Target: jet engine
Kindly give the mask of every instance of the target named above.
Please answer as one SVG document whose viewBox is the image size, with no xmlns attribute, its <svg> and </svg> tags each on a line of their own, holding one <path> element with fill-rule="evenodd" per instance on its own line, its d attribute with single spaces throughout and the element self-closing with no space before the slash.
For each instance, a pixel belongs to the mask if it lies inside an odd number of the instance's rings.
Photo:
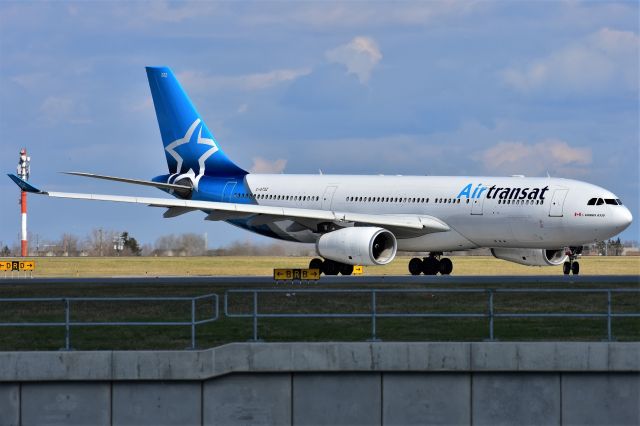
<svg viewBox="0 0 640 426">
<path fill-rule="evenodd" d="M 567 260 L 568 256 L 563 249 L 521 249 L 499 248 L 495 248 L 490 250 L 494 257 L 524 265 L 533 266 L 555 266 L 563 264 Z"/>
<path fill-rule="evenodd" d="M 330 232 L 322 235 L 318 240 L 316 244 L 317 251 L 322 257 L 342 263 L 353 265 L 383 265 L 392 261 L 396 255 L 397 249 L 397 242 L 394 234 L 389 231 L 382 228 L 374 227 L 349 227 Z"/>
</svg>

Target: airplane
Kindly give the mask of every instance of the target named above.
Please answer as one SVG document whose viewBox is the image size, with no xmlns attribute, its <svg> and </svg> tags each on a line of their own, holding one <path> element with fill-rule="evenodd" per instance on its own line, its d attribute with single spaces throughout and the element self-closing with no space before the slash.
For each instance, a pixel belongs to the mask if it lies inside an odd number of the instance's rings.
<svg viewBox="0 0 640 426">
<path fill-rule="evenodd" d="M 531 266 L 563 266 L 563 274 L 579 274 L 578 258 L 583 245 L 608 239 L 626 229 L 632 222 L 632 214 L 612 192 L 595 185 L 575 180 L 546 177 L 327 175 L 260 174 L 247 172 L 229 159 L 195 108 L 169 67 L 147 67 L 146 71 L 168 166 L 168 173 L 145 180 L 77 172 L 67 174 L 155 187 L 175 198 L 157 198 L 43 191 L 14 175 L 8 175 L 22 190 L 51 197 L 133 203 L 165 208 L 164 217 L 169 218 L 196 211 L 205 212 L 205 220 L 226 222 L 241 228 L 276 239 L 314 244 L 319 257 L 312 259 L 309 265 L 327 275 L 351 275 L 354 265 L 384 265 L 394 260 L 398 251 L 423 252 L 427 256 L 412 258 L 407 266 L 412 275 L 450 275 L 454 264 L 443 252 L 488 248 L 496 258 Z"/>
</svg>

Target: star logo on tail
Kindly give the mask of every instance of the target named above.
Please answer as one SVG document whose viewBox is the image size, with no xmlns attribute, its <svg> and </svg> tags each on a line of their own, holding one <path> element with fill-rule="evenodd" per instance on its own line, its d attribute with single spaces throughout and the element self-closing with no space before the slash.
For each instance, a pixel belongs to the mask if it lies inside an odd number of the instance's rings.
<svg viewBox="0 0 640 426">
<path fill-rule="evenodd" d="M 166 146 L 165 150 L 176 162 L 176 171 L 170 175 L 167 181 L 169 183 L 177 181 L 185 176 L 190 179 L 197 191 L 199 181 L 206 171 L 206 162 L 209 157 L 220 149 L 212 138 L 202 138 L 202 128 L 201 119 L 197 118 L 191 125 L 186 132 L 184 137 L 177 139 Z M 204 149 L 206 149 L 201 155 L 197 155 Z M 178 151 L 183 152 L 182 156 Z"/>
</svg>

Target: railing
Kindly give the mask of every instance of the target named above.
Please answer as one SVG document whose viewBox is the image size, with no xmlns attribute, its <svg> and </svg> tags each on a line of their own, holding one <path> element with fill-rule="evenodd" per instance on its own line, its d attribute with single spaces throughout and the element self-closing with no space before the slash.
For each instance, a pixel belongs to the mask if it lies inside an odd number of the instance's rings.
<svg viewBox="0 0 640 426">
<path fill-rule="evenodd" d="M 293 290 L 277 289 L 230 289 L 225 292 L 224 299 L 224 313 L 226 317 L 235 318 L 251 318 L 253 322 L 253 330 L 252 341 L 259 341 L 258 332 L 258 323 L 260 318 L 371 318 L 371 341 L 377 341 L 377 318 L 484 318 L 489 320 L 488 340 L 495 341 L 494 320 L 498 318 L 607 318 L 607 341 L 613 340 L 612 329 L 612 318 L 640 318 L 640 312 L 626 313 L 614 313 L 612 306 L 612 294 L 623 293 L 634 293 L 640 295 L 640 289 L 352 289 L 297 289 Z M 607 300 L 607 311 L 598 313 L 588 312 L 506 313 L 495 313 L 494 296 L 499 293 L 526 293 L 530 294 L 549 293 L 586 293 L 606 294 Z M 370 294 L 370 300 L 369 310 L 365 312 L 318 313 L 305 313 L 289 312 L 267 313 L 259 311 L 259 294 L 292 294 Z M 378 312 L 376 296 L 389 293 L 398 294 L 485 294 L 487 298 L 485 309 L 481 312 L 438 313 L 434 312 L 404 312 L 382 313 Z M 253 299 L 250 313 L 235 313 L 229 311 L 229 298 L 234 294 L 251 294 Z"/>
<path fill-rule="evenodd" d="M 333 318 L 370 319 L 371 329 L 371 340 L 378 341 L 378 320 L 382 318 L 465 318 L 486 319 L 488 323 L 488 341 L 496 340 L 494 327 L 496 318 L 592 318 L 606 320 L 608 341 L 613 340 L 612 323 L 613 318 L 640 318 L 640 309 L 638 303 L 632 302 L 632 309 L 614 311 L 613 302 L 614 295 L 625 294 L 640 296 L 640 289 L 629 288 L 621 289 L 570 289 L 564 288 L 542 289 L 485 289 L 428 289 L 284 289 L 231 289 L 226 291 L 224 297 L 224 315 L 229 318 L 243 318 L 252 320 L 252 341 L 259 341 L 259 323 L 260 319 L 283 318 Z M 64 321 L 21 321 L 0 322 L 0 327 L 65 327 L 64 350 L 71 350 L 71 330 L 75 327 L 114 326 L 190 326 L 191 350 L 197 347 L 196 327 L 219 320 L 219 298 L 215 293 L 194 297 L 68 297 L 46 298 L 0 298 L 0 313 L 3 304 L 20 303 L 60 303 L 63 308 Z M 73 319 L 71 314 L 87 316 L 86 309 L 76 308 L 81 302 L 134 302 L 186 302 L 190 307 L 190 319 L 182 321 L 82 321 Z M 516 308 L 502 306 L 503 300 L 499 299 L 501 309 L 496 309 L 496 294 L 594 294 L 606 297 L 606 309 L 590 312 L 567 311 L 561 312 L 514 312 Z M 340 312 L 337 308 L 332 312 L 312 312 L 313 306 L 322 306 L 313 299 L 311 304 L 291 309 L 281 302 L 274 310 L 273 301 L 263 300 L 262 305 L 260 298 L 270 294 L 312 295 L 312 297 L 330 294 L 341 296 L 358 295 L 362 298 L 360 309 L 351 303 Z M 407 308 L 403 311 L 395 311 L 404 307 L 404 303 L 381 303 L 381 297 L 394 294 L 407 296 L 451 294 L 454 301 L 462 300 L 465 295 L 477 295 L 478 299 L 464 305 L 468 310 L 462 307 L 450 308 L 445 300 L 436 301 L 435 305 Z M 240 295 L 245 295 L 241 307 L 230 302 Z M 512 299 L 505 299 L 506 304 L 513 303 Z M 206 317 L 198 319 L 203 316 L 203 307 L 206 311 Z M 334 302 L 342 299 L 329 299 Z"/>
<path fill-rule="evenodd" d="M 191 297 L 74 297 L 52 298 L 0 298 L 0 304 L 5 303 L 30 303 L 35 302 L 46 303 L 59 302 L 63 304 L 64 310 L 64 321 L 42 322 L 0 322 L 0 326 L 17 327 L 65 327 L 65 341 L 64 350 L 71 350 L 71 328 L 86 326 L 190 326 L 191 336 L 191 349 L 195 349 L 197 345 L 196 338 L 196 326 L 216 321 L 219 315 L 219 306 L 217 294 L 208 294 L 203 296 Z M 72 321 L 72 304 L 79 302 L 190 302 L 190 321 Z M 211 300 L 211 315 L 203 319 L 198 320 L 196 316 L 196 302 Z"/>
</svg>

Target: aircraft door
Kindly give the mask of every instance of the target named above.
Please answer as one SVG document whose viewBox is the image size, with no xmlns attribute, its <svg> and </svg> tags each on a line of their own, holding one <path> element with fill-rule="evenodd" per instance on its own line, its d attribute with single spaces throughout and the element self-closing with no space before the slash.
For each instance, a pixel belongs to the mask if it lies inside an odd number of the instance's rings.
<svg viewBox="0 0 640 426">
<path fill-rule="evenodd" d="M 483 215 L 483 207 L 485 199 L 485 197 L 481 197 L 483 198 L 475 198 L 471 200 L 472 205 L 471 214 L 472 215 Z"/>
<path fill-rule="evenodd" d="M 325 189 L 321 202 L 322 200 L 321 206 L 322 210 L 330 210 L 331 208 L 333 197 L 335 192 L 337 188 L 337 186 L 329 186 Z"/>
<path fill-rule="evenodd" d="M 563 217 L 563 205 L 569 189 L 558 189 L 554 191 L 551 202 L 549 213 L 549 217 Z"/>
<path fill-rule="evenodd" d="M 236 181 L 228 181 L 225 185 L 223 190 L 221 202 L 232 202 L 232 195 L 234 190 L 237 183 Z"/>
</svg>

